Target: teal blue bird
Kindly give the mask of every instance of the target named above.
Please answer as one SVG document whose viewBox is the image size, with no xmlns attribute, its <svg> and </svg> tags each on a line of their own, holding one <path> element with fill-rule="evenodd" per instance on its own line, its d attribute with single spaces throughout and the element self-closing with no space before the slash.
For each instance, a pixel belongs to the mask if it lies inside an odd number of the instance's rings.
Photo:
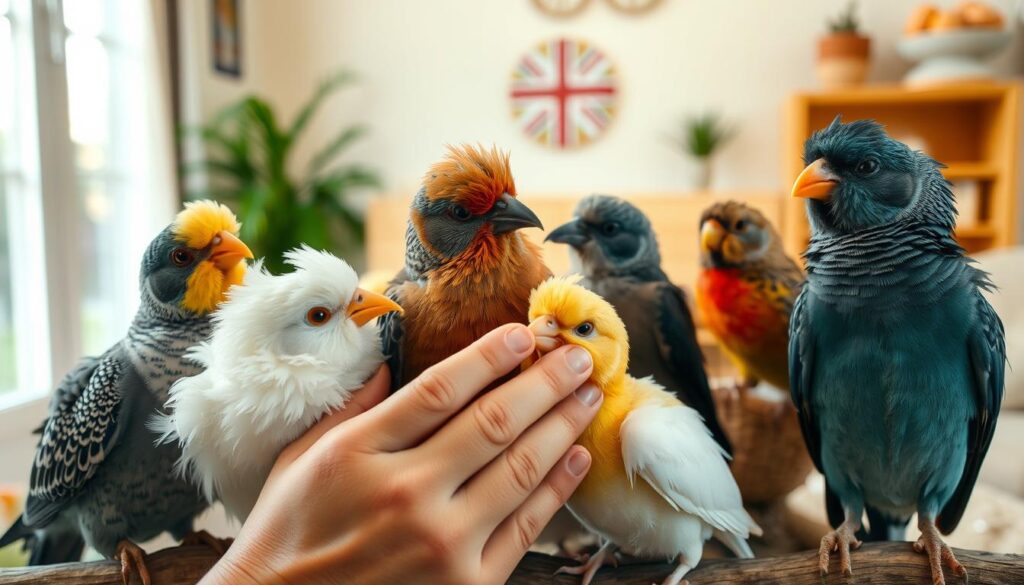
<svg viewBox="0 0 1024 585">
<path fill-rule="evenodd" d="M 814 135 L 805 143 L 804 161 L 808 164 L 793 186 L 793 196 L 806 197 L 812 236 L 806 253 L 807 283 L 796 302 L 790 324 L 789 356 L 792 392 L 809 452 L 826 481 L 826 506 L 833 531 L 821 539 L 818 564 L 823 575 L 828 572 L 830 553 L 839 552 L 842 572 L 851 574 L 850 549 L 858 547 L 865 511 L 870 525 L 869 539 L 901 540 L 909 517 L 916 512 L 921 534 L 913 549 L 929 555 L 933 584 L 944 584 L 943 564 L 966 581 L 966 570 L 939 535 L 952 533 L 962 517 L 993 434 L 1003 393 L 1005 350 L 1002 322 L 980 292 L 993 287 L 985 273 L 975 268 L 953 236 L 956 214 L 953 195 L 935 160 L 889 137 L 879 124 L 865 119 L 843 125 L 839 118 Z"/>
</svg>

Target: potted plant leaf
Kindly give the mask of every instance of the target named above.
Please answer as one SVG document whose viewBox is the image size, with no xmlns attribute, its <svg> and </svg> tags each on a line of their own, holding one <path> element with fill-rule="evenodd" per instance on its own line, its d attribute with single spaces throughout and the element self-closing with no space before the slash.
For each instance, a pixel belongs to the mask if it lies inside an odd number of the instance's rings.
<svg viewBox="0 0 1024 585">
<path fill-rule="evenodd" d="M 856 13 L 856 1 L 851 1 L 844 12 L 834 19 L 828 22 L 829 34 L 818 40 L 818 62 L 817 69 L 819 78 L 826 89 L 862 84 L 867 76 L 870 58 L 870 38 L 860 33 L 860 26 Z"/>
<path fill-rule="evenodd" d="M 685 119 L 682 128 L 682 135 L 678 142 L 684 153 L 692 158 L 697 164 L 694 187 L 702 191 L 710 189 L 712 179 L 712 157 L 734 134 L 733 129 L 727 126 L 721 119 L 719 115 L 712 113 L 705 113 Z"/>
<path fill-rule="evenodd" d="M 242 224 L 240 236 L 273 273 L 291 271 L 283 261 L 283 253 L 302 243 L 337 253 L 352 261 L 361 253 L 364 239 L 364 219 L 352 203 L 352 190 L 380 186 L 378 174 L 360 164 L 337 161 L 347 149 L 367 131 L 362 125 L 343 128 L 313 155 L 300 174 L 293 174 L 292 166 L 295 146 L 326 99 L 353 81 L 351 73 L 341 73 L 321 83 L 311 98 L 288 124 L 282 124 L 269 103 L 259 96 L 251 95 L 223 109 L 205 126 L 195 129 L 205 146 L 205 159 L 183 164 L 182 175 L 198 173 L 205 177 L 205 188 L 187 193 L 190 198 L 214 198 L 234 209 Z"/>
</svg>

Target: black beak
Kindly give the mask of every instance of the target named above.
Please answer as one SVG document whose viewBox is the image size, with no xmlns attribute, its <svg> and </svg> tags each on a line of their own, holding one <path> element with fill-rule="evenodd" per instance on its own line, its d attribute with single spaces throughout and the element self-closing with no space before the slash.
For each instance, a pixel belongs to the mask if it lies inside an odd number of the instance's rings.
<svg viewBox="0 0 1024 585">
<path fill-rule="evenodd" d="M 560 226 L 548 234 L 545 240 L 554 242 L 567 244 L 577 249 L 590 240 L 584 224 L 579 218 L 576 218 Z"/>
<path fill-rule="evenodd" d="M 511 232 L 526 227 L 535 227 L 543 229 L 542 223 L 533 211 L 513 197 L 506 193 L 495 203 L 488 220 L 491 224 L 493 233 L 497 235 Z"/>
</svg>

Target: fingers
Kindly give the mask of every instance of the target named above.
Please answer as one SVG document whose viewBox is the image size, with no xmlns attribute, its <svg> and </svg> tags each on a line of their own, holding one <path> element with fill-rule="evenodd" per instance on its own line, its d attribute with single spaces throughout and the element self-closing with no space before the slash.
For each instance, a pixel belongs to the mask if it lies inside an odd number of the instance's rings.
<svg viewBox="0 0 1024 585">
<path fill-rule="evenodd" d="M 484 548 L 482 558 L 484 574 L 495 575 L 495 583 L 505 579 L 514 569 L 558 509 L 562 507 L 584 478 L 591 467 L 591 456 L 585 448 L 577 445 L 569 449 L 540 485 L 518 509 L 501 523 L 491 536 Z"/>
<path fill-rule="evenodd" d="M 520 324 L 509 324 L 493 330 L 468 347 L 429 369 L 386 400 L 370 414 L 360 419 L 357 435 L 365 440 L 364 445 L 380 451 L 398 451 L 420 443 L 468 403 L 486 386 L 516 368 L 533 350 L 534 340 L 528 329 Z"/>
<path fill-rule="evenodd" d="M 390 387 L 390 373 L 386 366 L 382 365 L 372 377 L 366 382 L 362 388 L 355 392 L 343 409 L 334 411 L 325 416 L 312 427 L 283 450 L 278 461 L 293 461 L 304 453 L 324 435 L 338 425 L 363 413 L 387 398 Z"/>
<path fill-rule="evenodd" d="M 443 468 L 442 474 L 453 493 L 467 480 L 511 445 L 523 432 L 586 381 L 592 369 L 592 358 L 586 350 L 577 346 L 566 346 L 548 354 L 524 372 L 480 398 L 453 419 L 418 449 L 418 456 L 428 461 L 438 461 Z"/>
<path fill-rule="evenodd" d="M 473 524 L 481 523 L 488 534 L 534 492 L 542 480 L 577 439 L 599 410 L 603 395 L 593 384 L 586 384 L 565 399 L 528 430 L 506 450 L 467 482 L 458 495 L 463 498 Z"/>
</svg>

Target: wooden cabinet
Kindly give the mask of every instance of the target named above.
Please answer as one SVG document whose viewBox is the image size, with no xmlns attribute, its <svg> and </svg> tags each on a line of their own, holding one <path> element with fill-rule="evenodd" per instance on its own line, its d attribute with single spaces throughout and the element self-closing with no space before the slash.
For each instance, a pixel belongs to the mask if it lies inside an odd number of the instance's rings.
<svg viewBox="0 0 1024 585">
<path fill-rule="evenodd" d="M 838 91 L 798 93 L 788 103 L 783 149 L 783 183 L 790 186 L 803 167 L 803 143 L 813 132 L 828 125 L 836 115 L 842 115 L 844 121 L 871 118 L 885 125 L 891 136 L 926 152 L 947 167 L 943 173 L 962 197 L 957 237 L 969 251 L 1013 245 L 1017 242 L 1017 175 L 1019 131 L 1019 87 L 1014 83 L 974 82 L 920 88 L 892 85 L 870 86 Z M 790 253 L 798 254 L 804 250 L 809 236 L 803 199 L 786 198 L 784 215 L 786 247 Z"/>
</svg>

